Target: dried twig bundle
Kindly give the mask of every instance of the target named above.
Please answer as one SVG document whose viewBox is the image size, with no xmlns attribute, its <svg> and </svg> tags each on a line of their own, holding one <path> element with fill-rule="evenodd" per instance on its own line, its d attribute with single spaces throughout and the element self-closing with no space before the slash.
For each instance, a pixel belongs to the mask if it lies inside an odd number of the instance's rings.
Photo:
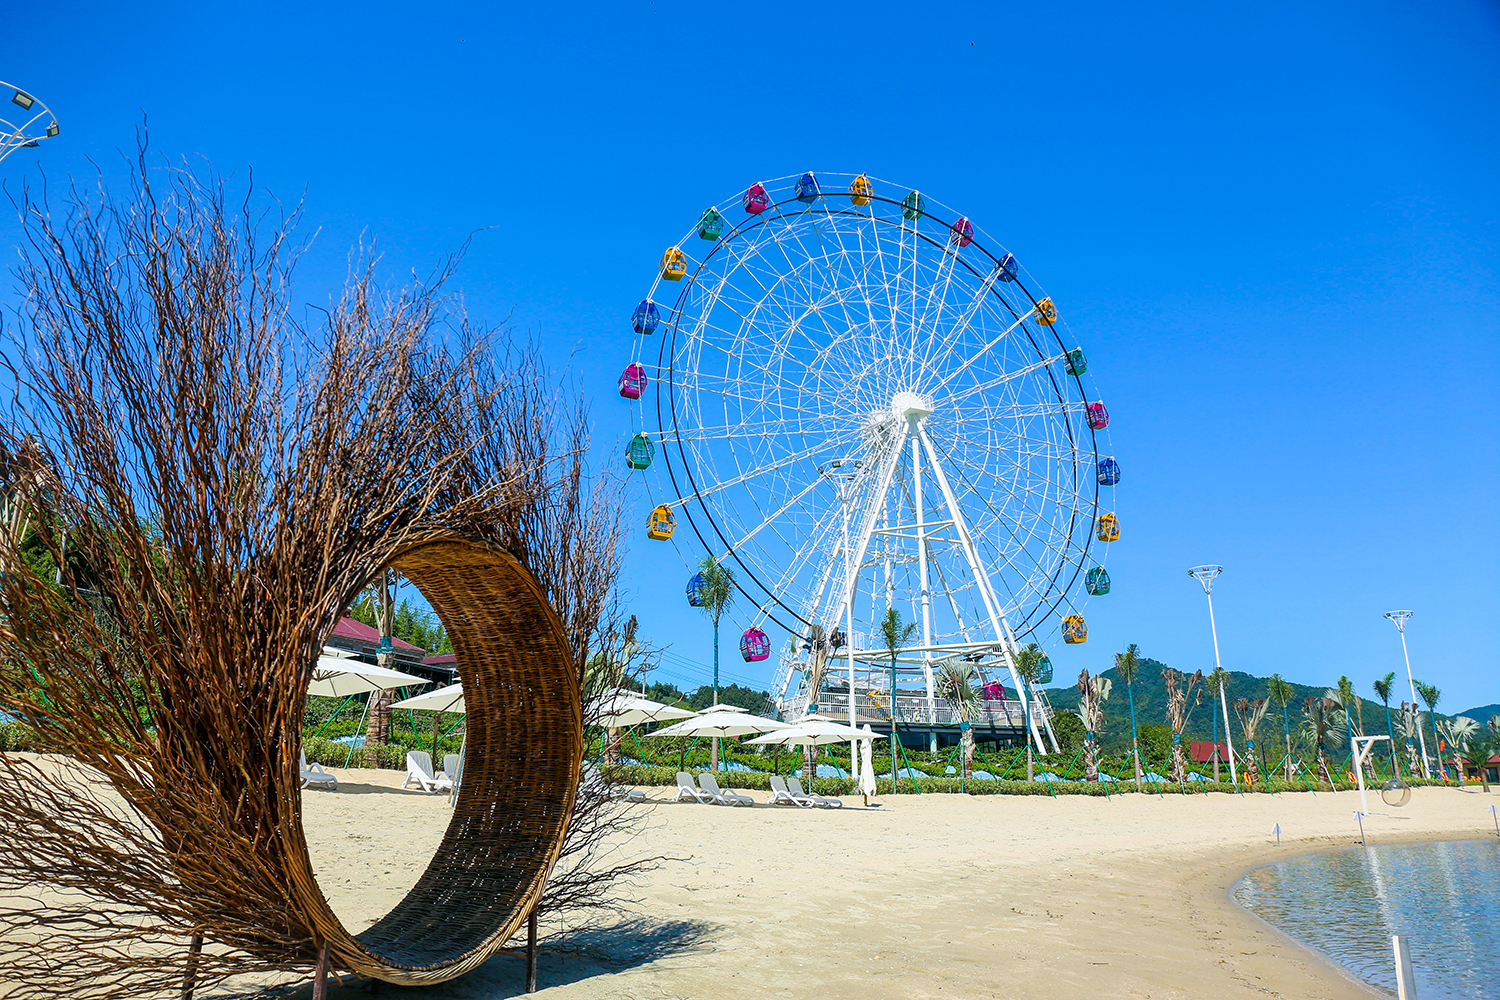
<svg viewBox="0 0 1500 1000">
<path fill-rule="evenodd" d="M 472 330 L 441 290 L 452 264 L 427 284 L 381 296 L 368 263 L 358 268 L 318 331 L 304 331 L 287 313 L 296 215 L 263 219 L 245 202 L 232 208 L 222 183 L 177 170 L 149 172 L 141 159 L 128 198 L 72 191 L 65 218 L 23 200 L 25 308 L 9 340 L 15 404 L 0 433 L 8 529 L 0 539 L 0 706 L 31 723 L 56 764 L 0 755 L 0 896 L 30 898 L 0 909 L 0 972 L 13 996 L 137 997 L 189 979 L 204 987 L 234 974 L 307 967 L 326 949 L 333 965 L 407 983 L 442 981 L 483 960 L 534 907 L 563 844 L 576 793 L 583 727 L 577 686 L 590 637 L 614 580 L 620 511 L 613 491 L 592 489 L 584 470 L 583 412 L 560 405 L 533 353 L 515 355 L 497 379 L 490 333 Z M 314 883 L 301 828 L 297 765 L 304 697 L 314 659 L 341 612 L 373 574 L 393 564 L 421 587 L 452 635 L 470 709 L 470 757 L 455 819 L 427 874 L 394 912 L 355 939 L 339 925 Z"/>
</svg>

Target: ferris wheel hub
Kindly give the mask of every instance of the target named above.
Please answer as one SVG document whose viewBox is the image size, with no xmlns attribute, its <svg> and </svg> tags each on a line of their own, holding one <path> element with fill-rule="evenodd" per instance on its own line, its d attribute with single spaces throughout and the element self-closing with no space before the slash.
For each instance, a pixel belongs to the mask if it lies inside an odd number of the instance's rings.
<svg viewBox="0 0 1500 1000">
<path fill-rule="evenodd" d="M 934 402 L 930 396 L 908 391 L 899 391 L 892 397 L 891 412 L 897 417 L 915 421 L 919 421 L 934 412 L 935 408 Z"/>
</svg>

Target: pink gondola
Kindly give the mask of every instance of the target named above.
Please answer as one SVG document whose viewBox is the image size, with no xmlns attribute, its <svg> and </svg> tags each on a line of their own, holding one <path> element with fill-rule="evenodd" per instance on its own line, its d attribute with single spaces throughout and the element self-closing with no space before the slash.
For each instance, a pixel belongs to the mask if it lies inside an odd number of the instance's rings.
<svg viewBox="0 0 1500 1000">
<path fill-rule="evenodd" d="M 767 209 L 770 204 L 769 196 L 763 184 L 758 182 L 751 185 L 743 197 L 743 207 L 746 212 L 752 214 L 759 214 Z"/>
<path fill-rule="evenodd" d="M 971 222 L 965 217 L 961 217 L 951 225 L 950 240 L 960 247 L 967 247 L 973 243 L 974 228 Z"/>
<path fill-rule="evenodd" d="M 619 396 L 633 400 L 641 398 L 649 382 L 644 367 L 637 363 L 630 363 L 619 378 Z"/>
<path fill-rule="evenodd" d="M 744 660 L 748 662 L 760 661 L 768 659 L 770 654 L 770 644 L 768 636 L 762 630 L 752 627 L 743 633 L 740 643 L 740 649 Z"/>
<path fill-rule="evenodd" d="M 1104 405 L 1101 401 L 1088 404 L 1086 410 L 1088 427 L 1097 430 L 1105 428 L 1109 425 L 1109 415 Z"/>
</svg>

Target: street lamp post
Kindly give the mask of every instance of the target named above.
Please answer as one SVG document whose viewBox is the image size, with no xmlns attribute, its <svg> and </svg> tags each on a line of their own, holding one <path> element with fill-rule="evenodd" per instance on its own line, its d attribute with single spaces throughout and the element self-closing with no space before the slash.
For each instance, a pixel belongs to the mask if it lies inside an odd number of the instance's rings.
<svg viewBox="0 0 1500 1000">
<path fill-rule="evenodd" d="M 1214 579 L 1223 571 L 1223 567 L 1216 565 L 1205 565 L 1192 568 L 1188 571 L 1190 576 L 1200 582 L 1208 598 L 1208 602 L 1215 655 L 1216 670 L 1221 670 L 1220 658 L 1211 592 Z M 1237 771 L 1230 727 L 1224 683 L 1220 673 L 1219 693 L 1224 722 L 1226 741 L 1229 751 L 1229 763 L 1232 783 L 1237 784 Z"/>
<path fill-rule="evenodd" d="M 1385 613 L 1385 617 L 1393 622 L 1400 633 L 1413 708 L 1417 710 L 1418 704 L 1404 631 L 1405 622 L 1413 616 L 1414 612 L 1410 610 L 1396 610 Z M 1424 734 L 1418 712 L 1417 719 L 1417 726 L 1424 778 L 1430 779 L 1430 772 Z"/>
</svg>

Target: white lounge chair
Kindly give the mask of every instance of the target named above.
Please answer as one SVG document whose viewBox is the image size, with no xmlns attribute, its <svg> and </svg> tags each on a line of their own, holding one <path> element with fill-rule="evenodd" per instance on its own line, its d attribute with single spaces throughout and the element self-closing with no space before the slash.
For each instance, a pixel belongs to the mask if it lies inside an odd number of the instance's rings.
<svg viewBox="0 0 1500 1000">
<path fill-rule="evenodd" d="M 444 763 L 443 770 L 439 776 L 446 777 L 456 786 L 459 782 L 460 777 L 461 761 L 460 755 L 456 754 L 446 754 L 443 758 Z"/>
<path fill-rule="evenodd" d="M 673 801 L 691 801 L 710 804 L 715 801 L 713 797 L 701 791 L 695 784 L 691 775 L 686 772 L 678 772 L 676 776 L 677 782 L 677 792 Z"/>
<path fill-rule="evenodd" d="M 811 799 L 804 796 L 800 798 L 791 794 L 786 785 L 785 781 L 779 776 L 773 774 L 770 778 L 771 797 L 767 804 L 773 805 L 784 804 L 810 808 L 817 804 Z"/>
<path fill-rule="evenodd" d="M 811 800 L 816 805 L 829 808 L 840 808 L 844 805 L 840 799 L 827 797 L 804 791 L 799 778 L 792 776 L 787 779 L 787 786 L 792 795 L 804 797 Z"/>
<path fill-rule="evenodd" d="M 414 780 L 422 790 L 430 794 L 438 791 L 451 790 L 454 784 L 446 777 L 434 774 L 430 755 L 424 751 L 409 751 L 406 756 L 407 774 L 401 787 L 405 789 Z"/>
<path fill-rule="evenodd" d="M 733 806 L 754 805 L 751 797 L 739 794 L 730 789 L 721 789 L 712 773 L 706 772 L 699 775 L 698 781 L 702 791 L 713 797 L 717 804 Z"/>
<path fill-rule="evenodd" d="M 649 801 L 648 797 L 644 792 L 617 784 L 608 782 L 594 765 L 586 764 L 582 766 L 582 779 L 585 787 L 596 788 L 600 789 L 612 799 L 623 799 L 629 801 Z"/>
<path fill-rule="evenodd" d="M 300 765 L 301 787 L 306 788 L 315 785 L 330 787 L 336 791 L 338 784 L 337 778 L 319 765 L 308 763 L 304 750 L 300 752 Z"/>
</svg>

